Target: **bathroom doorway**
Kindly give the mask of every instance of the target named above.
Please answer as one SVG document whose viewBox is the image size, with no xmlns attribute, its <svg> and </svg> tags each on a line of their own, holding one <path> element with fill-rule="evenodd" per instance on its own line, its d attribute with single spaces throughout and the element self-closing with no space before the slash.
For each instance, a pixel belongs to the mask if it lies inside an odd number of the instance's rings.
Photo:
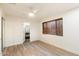
<svg viewBox="0 0 79 59">
<path fill-rule="evenodd" d="M 30 42 L 30 23 L 26 22 L 24 24 L 24 33 L 25 39 L 24 43 Z"/>
</svg>

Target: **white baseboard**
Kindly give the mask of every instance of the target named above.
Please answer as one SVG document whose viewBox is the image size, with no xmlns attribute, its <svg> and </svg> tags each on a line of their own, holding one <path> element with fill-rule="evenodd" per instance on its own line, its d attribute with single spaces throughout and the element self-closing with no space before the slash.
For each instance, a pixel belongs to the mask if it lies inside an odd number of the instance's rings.
<svg viewBox="0 0 79 59">
<path fill-rule="evenodd" d="M 30 42 L 36 41 L 38 40 L 30 40 Z"/>
<path fill-rule="evenodd" d="M 79 55 L 79 52 L 77 51 L 70 50 L 62 47 L 58 45 L 52 43 L 52 45 L 50 42 L 43 40 L 39 40 L 45 42 L 46 43 L 57 47 L 65 50 L 66 51 L 68 51 L 77 55 Z"/>
<path fill-rule="evenodd" d="M 21 44 L 24 42 L 17 42 L 15 43 L 9 44 L 5 46 L 4 47 L 4 48 L 7 47 L 14 45 Z"/>
</svg>

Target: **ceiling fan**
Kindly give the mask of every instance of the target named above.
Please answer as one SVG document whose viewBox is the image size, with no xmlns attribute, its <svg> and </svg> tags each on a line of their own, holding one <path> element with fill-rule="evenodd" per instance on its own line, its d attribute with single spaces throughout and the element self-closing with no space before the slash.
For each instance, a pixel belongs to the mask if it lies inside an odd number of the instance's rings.
<svg viewBox="0 0 79 59">
<path fill-rule="evenodd" d="M 34 17 L 35 15 L 39 10 L 34 8 L 35 7 L 31 7 L 29 8 L 30 12 L 28 14 L 29 16 Z"/>
<path fill-rule="evenodd" d="M 37 8 L 31 5 L 28 7 L 27 7 L 29 11 L 30 12 L 24 12 L 24 14 L 28 14 L 29 17 L 34 17 L 39 10 L 37 9 L 35 9 Z M 15 5 L 15 6 L 19 4 L 15 3 L 9 3 L 7 4 Z"/>
</svg>

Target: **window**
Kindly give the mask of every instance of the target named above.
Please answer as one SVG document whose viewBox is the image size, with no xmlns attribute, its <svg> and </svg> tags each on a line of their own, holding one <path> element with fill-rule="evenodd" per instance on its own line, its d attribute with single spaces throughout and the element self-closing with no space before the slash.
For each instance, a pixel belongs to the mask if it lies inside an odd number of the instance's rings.
<svg viewBox="0 0 79 59">
<path fill-rule="evenodd" d="M 50 34 L 54 35 L 63 36 L 63 19 L 61 18 L 59 18 L 57 19 L 45 22 L 43 22 L 43 34 Z"/>
</svg>

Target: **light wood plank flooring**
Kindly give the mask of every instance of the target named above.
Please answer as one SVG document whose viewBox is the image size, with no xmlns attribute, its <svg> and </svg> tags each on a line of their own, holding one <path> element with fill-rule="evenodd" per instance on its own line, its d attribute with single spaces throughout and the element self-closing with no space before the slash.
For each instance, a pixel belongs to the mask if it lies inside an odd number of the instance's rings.
<svg viewBox="0 0 79 59">
<path fill-rule="evenodd" d="M 52 46 L 41 41 L 34 41 L 36 42 L 27 43 L 16 45 L 9 47 L 5 48 L 3 52 L 3 56 L 77 56 L 77 55 L 69 52 L 61 49 L 54 46 Z"/>
</svg>

